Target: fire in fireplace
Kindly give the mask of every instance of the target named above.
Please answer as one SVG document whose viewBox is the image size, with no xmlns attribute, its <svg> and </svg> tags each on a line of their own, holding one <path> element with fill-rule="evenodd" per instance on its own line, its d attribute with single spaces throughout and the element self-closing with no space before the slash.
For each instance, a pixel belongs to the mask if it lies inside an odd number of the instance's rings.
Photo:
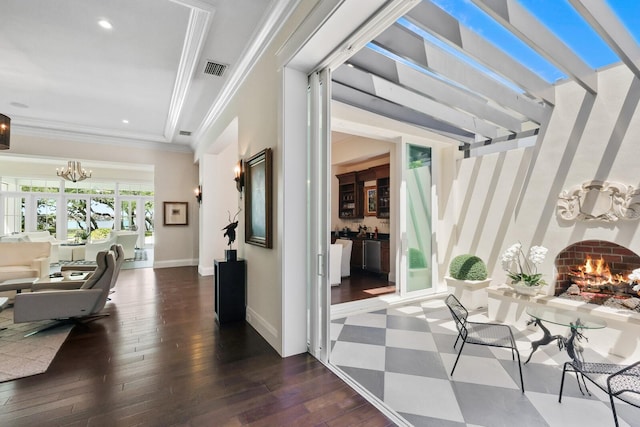
<svg viewBox="0 0 640 427">
<path fill-rule="evenodd" d="M 611 242 L 591 240 L 579 242 L 564 249 L 556 258 L 557 277 L 555 291 L 556 296 L 562 296 L 587 302 L 621 308 L 636 308 L 640 311 L 640 307 L 634 307 L 636 300 L 624 301 L 639 296 L 633 289 L 633 284 L 628 275 L 635 269 L 640 268 L 640 256 L 626 248 Z"/>
<path fill-rule="evenodd" d="M 604 288 L 616 287 L 628 284 L 628 275 L 616 273 L 612 274 L 608 265 L 602 256 L 595 261 L 588 255 L 583 265 L 578 266 L 574 269 L 570 269 L 569 275 L 573 283 L 586 290 L 594 290 L 598 291 Z"/>
</svg>

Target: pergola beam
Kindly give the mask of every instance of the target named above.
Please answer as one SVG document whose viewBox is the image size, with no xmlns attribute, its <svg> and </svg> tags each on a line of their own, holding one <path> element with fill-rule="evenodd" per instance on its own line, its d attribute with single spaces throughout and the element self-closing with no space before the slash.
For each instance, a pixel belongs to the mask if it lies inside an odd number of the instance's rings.
<svg viewBox="0 0 640 427">
<path fill-rule="evenodd" d="M 477 6 L 487 13 L 521 39 L 531 47 L 570 76 L 587 91 L 593 94 L 597 94 L 597 77 L 595 71 L 588 66 L 578 55 L 556 36 L 542 23 L 531 14 L 515 0 L 470 0 Z"/>
<path fill-rule="evenodd" d="M 463 25 L 452 16 L 430 1 L 423 1 L 406 14 L 405 18 L 415 25 L 437 37 L 448 44 L 460 50 L 480 63 L 490 68 L 503 77 L 520 87 L 532 96 L 543 100 L 551 105 L 555 105 L 555 90 L 551 84 L 547 82 L 535 73 L 489 42 L 484 38 Z"/>
<path fill-rule="evenodd" d="M 401 26 L 394 24 L 375 39 L 373 43 L 395 54 L 463 86 L 493 101 L 500 106 L 517 112 L 539 124 L 545 121 L 550 107 L 546 107 L 510 89 L 489 76 L 456 57 L 420 37 L 416 34 Z"/>
<path fill-rule="evenodd" d="M 568 0 L 574 8 L 596 31 L 625 64 L 629 67 L 636 77 L 640 78 L 640 47 L 631 34 L 627 31 L 625 26 L 607 4 L 607 3 L 601 0 Z"/>
<path fill-rule="evenodd" d="M 473 134 L 456 127 L 440 121 L 432 117 L 419 113 L 399 104 L 395 104 L 358 89 L 349 86 L 333 80 L 332 85 L 332 99 L 351 106 L 402 122 L 411 124 L 453 139 L 462 143 L 471 143 L 475 141 L 475 137 Z"/>
<path fill-rule="evenodd" d="M 332 75 L 333 80 L 397 104 L 405 106 L 416 111 L 472 133 L 481 135 L 487 138 L 495 138 L 500 135 L 496 126 L 435 101 L 387 80 L 356 68 L 346 66 L 338 69 Z"/>
<path fill-rule="evenodd" d="M 476 94 L 439 79 L 433 76 L 416 70 L 383 54 L 365 47 L 350 59 L 349 63 L 378 76 L 440 102 L 450 107 L 460 109 L 512 132 L 519 132 L 522 128 L 522 118 L 516 118 L 489 105 L 487 100 Z"/>
</svg>

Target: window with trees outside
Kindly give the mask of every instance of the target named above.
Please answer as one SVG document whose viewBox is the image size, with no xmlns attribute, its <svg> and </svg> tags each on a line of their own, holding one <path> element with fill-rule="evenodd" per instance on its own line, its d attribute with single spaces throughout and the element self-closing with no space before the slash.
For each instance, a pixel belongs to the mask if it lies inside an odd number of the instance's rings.
<svg viewBox="0 0 640 427">
<path fill-rule="evenodd" d="M 106 237 L 111 230 L 123 230 L 138 231 L 140 242 L 147 247 L 153 245 L 154 219 L 154 195 L 152 183 L 127 183 L 86 181 L 75 183 L 56 180 L 43 180 L 3 177 L 0 190 L 0 236 L 27 231 L 47 230 L 59 240 L 98 239 Z"/>
</svg>

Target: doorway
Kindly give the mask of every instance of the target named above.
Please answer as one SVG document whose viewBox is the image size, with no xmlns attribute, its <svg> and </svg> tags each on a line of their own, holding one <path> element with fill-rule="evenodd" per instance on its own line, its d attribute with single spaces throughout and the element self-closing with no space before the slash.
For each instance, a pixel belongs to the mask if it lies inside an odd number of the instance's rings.
<svg viewBox="0 0 640 427">
<path fill-rule="evenodd" d="M 395 241 L 392 249 L 390 238 L 391 228 L 391 159 L 395 147 L 393 142 L 368 138 L 353 134 L 334 131 L 331 134 L 330 194 L 329 198 L 331 206 L 330 231 L 332 245 L 338 245 L 341 266 L 339 279 L 331 278 L 331 305 L 342 304 L 396 293 L 395 272 L 395 260 L 391 259 L 395 252 Z"/>
</svg>

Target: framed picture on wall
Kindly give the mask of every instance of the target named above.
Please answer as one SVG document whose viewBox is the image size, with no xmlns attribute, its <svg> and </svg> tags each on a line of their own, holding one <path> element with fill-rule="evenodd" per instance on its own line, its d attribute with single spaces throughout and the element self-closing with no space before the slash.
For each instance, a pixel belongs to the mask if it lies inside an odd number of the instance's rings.
<svg viewBox="0 0 640 427">
<path fill-rule="evenodd" d="M 163 218 L 163 225 L 188 225 L 188 202 L 164 202 L 163 205 L 164 209 L 163 210 L 164 215 Z"/>
<path fill-rule="evenodd" d="M 364 212 L 365 216 L 375 216 L 377 211 L 377 188 L 374 186 L 369 186 L 364 188 L 365 193 L 364 202 L 365 206 Z"/>
<path fill-rule="evenodd" d="M 245 202 L 245 242 L 250 244 L 267 248 L 272 248 L 272 150 L 268 147 L 245 161 L 245 189 L 246 193 Z"/>
</svg>

